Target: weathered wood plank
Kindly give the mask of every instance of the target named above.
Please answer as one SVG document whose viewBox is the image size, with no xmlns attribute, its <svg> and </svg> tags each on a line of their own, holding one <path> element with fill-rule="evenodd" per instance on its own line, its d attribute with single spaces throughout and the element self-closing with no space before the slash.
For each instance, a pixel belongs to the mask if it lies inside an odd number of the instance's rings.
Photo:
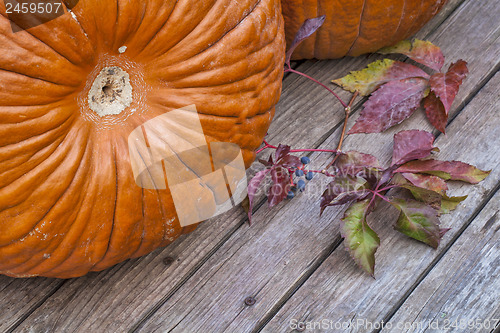
<svg viewBox="0 0 500 333">
<path fill-rule="evenodd" d="M 27 314 L 35 309 L 48 297 L 62 285 L 63 281 L 42 278 L 30 279 L 14 279 L 4 276 L 0 276 L 0 332 L 5 332 L 15 326 L 19 320 L 21 320 L 23 314 Z"/>
<path fill-rule="evenodd" d="M 386 328 L 381 332 L 462 332 L 466 331 L 475 332 L 492 332 L 495 327 L 500 325 L 500 191 L 497 191 L 494 197 L 468 227 L 432 270 L 412 293 L 396 313 L 387 323 Z M 403 330 L 397 328 L 403 326 Z"/>
<path fill-rule="evenodd" d="M 385 321 L 398 309 L 401 299 L 415 287 L 425 276 L 429 267 L 439 260 L 441 254 L 470 222 L 482 205 L 488 201 L 490 195 L 499 187 L 500 171 L 500 147 L 498 138 L 500 134 L 500 118 L 496 103 L 498 99 L 497 87 L 500 83 L 500 74 L 497 74 L 466 107 L 451 124 L 448 130 L 448 137 L 440 136 L 436 142 L 441 149 L 440 159 L 456 159 L 472 162 L 486 169 L 493 169 L 490 175 L 481 185 L 471 186 L 453 183 L 452 194 L 457 195 L 469 194 L 469 198 L 451 214 L 442 217 L 443 225 L 452 228 L 445 236 L 439 249 L 435 251 L 424 245 L 398 234 L 390 226 L 397 217 L 397 213 L 391 210 L 379 210 L 370 220 L 375 230 L 379 233 L 382 243 L 377 253 L 376 281 L 372 279 L 355 267 L 345 250 L 341 247 L 337 248 L 319 268 L 291 298 L 262 331 L 267 332 L 281 330 L 293 320 L 308 321 L 333 320 L 333 324 L 349 323 L 352 319 L 373 323 Z M 336 331 L 364 332 L 368 330 L 358 326 L 356 330 L 352 327 Z M 500 280 L 497 276 L 497 285 Z"/>
<path fill-rule="evenodd" d="M 153 311 L 155 304 L 161 304 L 223 243 L 243 223 L 245 216 L 239 211 L 235 211 L 203 224 L 194 234 L 184 237 L 163 251 L 159 250 L 140 260 L 133 260 L 101 273 L 95 273 L 80 279 L 71 280 L 34 314 L 24 327 L 29 327 L 30 320 L 36 321 L 36 328 L 42 330 L 49 326 L 52 330 L 93 329 L 102 329 L 115 330 L 130 327 L 135 321 Z M 330 98 L 322 89 L 314 88 L 306 99 L 302 97 L 289 99 L 295 92 L 290 86 L 302 90 L 305 82 L 296 76 L 285 79 L 286 91 L 283 98 L 284 102 L 278 107 L 276 119 L 270 132 L 270 139 L 278 141 L 284 140 L 298 146 L 315 146 L 341 121 L 341 113 L 319 108 L 311 110 L 315 105 L 324 105 L 325 98 Z M 302 66 L 304 70 L 327 83 L 329 79 L 345 74 L 347 69 L 360 68 L 369 61 L 362 57 L 355 59 L 344 59 L 340 61 L 328 62 L 328 72 L 323 70 L 325 63 L 308 63 Z M 423 30 L 420 36 L 424 36 L 438 25 L 462 0 L 453 0 L 437 18 Z M 163 265 L 162 260 L 166 255 L 180 260 L 167 268 Z M 278 128 L 292 128 L 294 123 L 299 124 L 299 134 L 279 131 Z M 301 109 L 295 106 L 298 100 L 307 102 Z M 301 137 L 305 133 L 314 131 L 315 136 L 311 135 L 307 138 Z M 348 98 L 348 93 L 341 93 L 344 99 Z M 310 120 L 312 116 L 315 120 L 306 123 L 302 120 Z M 34 294 L 42 296 L 45 292 L 41 291 Z M 19 308 L 20 317 L 24 310 Z M 47 317 L 49 311 L 53 316 Z"/>
<path fill-rule="evenodd" d="M 340 212 L 331 210 L 321 219 L 316 219 L 317 210 L 311 208 L 311 202 L 301 195 L 291 206 L 286 204 L 270 211 L 257 211 L 256 218 L 257 224 L 250 229 L 240 228 L 221 248 L 215 257 L 211 258 L 155 315 L 143 328 L 145 332 L 169 330 L 250 331 L 260 324 L 262 319 L 273 312 L 287 297 L 286 293 L 308 276 L 311 266 L 331 251 L 338 238 L 337 222 Z M 465 85 L 458 103 L 468 100 L 474 93 L 473 87 L 491 76 L 492 69 L 498 64 L 498 46 L 495 34 L 483 34 L 483 37 L 468 41 L 468 47 L 449 39 L 457 34 L 463 36 L 485 21 L 494 21 L 495 4 L 491 1 L 480 4 L 469 2 L 455 15 L 454 24 L 468 16 L 467 25 L 450 26 L 446 24 L 436 32 L 438 42 L 453 60 L 470 55 L 472 72 L 468 85 Z M 371 136 L 368 143 L 367 136 L 354 136 L 348 140 L 348 146 L 378 153 L 389 160 L 393 131 L 386 134 Z M 489 181 L 478 187 L 475 196 L 471 196 L 469 204 L 473 207 L 481 202 L 481 196 L 491 190 L 497 183 Z M 412 122 L 398 128 L 413 127 L 430 128 L 420 113 Z M 257 296 L 257 304 L 246 309 L 242 300 L 249 295 Z M 485 49 L 484 57 L 479 58 L 472 55 L 476 46 Z M 478 161 L 484 167 L 496 165 L 497 159 Z M 476 161 L 476 157 L 467 159 L 466 150 L 460 150 L 458 156 L 469 162 Z M 338 132 L 328 139 L 324 146 L 334 146 Z M 399 269 L 407 264 L 408 258 L 389 266 Z M 346 259 L 342 248 L 341 255 L 342 261 Z M 471 216 L 475 210 L 465 211 Z M 355 269 L 354 274 L 359 275 L 360 271 Z M 374 148 L 373 142 L 381 143 Z M 346 283 L 341 274 L 338 278 Z M 471 47 L 471 54 L 466 50 Z M 468 193 L 474 188 L 467 188 Z M 364 280 L 363 274 L 358 277 Z M 449 35 L 442 32 L 447 30 Z"/>
</svg>

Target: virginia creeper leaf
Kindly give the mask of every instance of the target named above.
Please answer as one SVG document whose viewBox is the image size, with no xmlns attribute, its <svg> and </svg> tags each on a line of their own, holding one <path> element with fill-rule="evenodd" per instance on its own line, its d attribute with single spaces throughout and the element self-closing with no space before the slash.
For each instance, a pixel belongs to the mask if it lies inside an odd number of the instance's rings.
<svg viewBox="0 0 500 333">
<path fill-rule="evenodd" d="M 442 199 L 441 205 L 440 214 L 447 214 L 451 212 L 453 210 L 463 201 L 467 198 L 467 196 L 453 197 L 449 197 L 445 195 Z"/>
<path fill-rule="evenodd" d="M 489 175 L 490 171 L 484 171 L 466 163 L 458 161 L 441 161 L 432 159 L 430 160 L 414 161 L 404 164 L 395 171 L 398 172 L 421 173 L 434 175 L 446 180 L 457 180 L 467 182 L 472 184 L 476 184 L 485 179 Z"/>
<path fill-rule="evenodd" d="M 447 116 L 454 100 L 458 92 L 459 88 L 468 73 L 467 64 L 464 60 L 460 60 L 455 63 L 451 64 L 446 74 L 441 73 L 433 74 L 429 81 L 431 87 L 431 91 L 440 99 L 443 105 Z"/>
<path fill-rule="evenodd" d="M 327 188 L 323 194 L 320 205 L 321 213 L 323 213 L 324 209 L 329 206 L 340 205 L 348 203 L 355 200 L 360 200 L 365 198 L 371 193 L 368 191 L 369 185 L 368 183 L 364 178 L 347 175 L 348 176 L 337 176 L 332 182 L 328 184 Z"/>
<path fill-rule="evenodd" d="M 376 157 L 370 154 L 361 153 L 356 151 L 348 151 L 350 152 L 341 153 L 338 157 L 336 161 L 335 166 L 337 170 L 336 174 L 345 175 L 355 175 L 360 172 L 372 168 L 379 169 L 382 167 Z"/>
<path fill-rule="evenodd" d="M 406 235 L 429 245 L 434 248 L 438 247 L 441 238 L 445 231 L 439 227 L 438 211 L 421 202 L 413 200 L 407 200 L 395 199 L 391 203 L 400 210 L 400 215 L 395 225 L 396 230 Z"/>
<path fill-rule="evenodd" d="M 392 81 L 416 77 L 429 78 L 428 74 L 419 68 L 413 65 L 389 59 L 382 60 L 378 60 L 368 65 L 365 69 L 358 71 L 353 71 L 348 75 L 342 78 L 331 81 L 334 83 L 349 91 L 353 92 L 358 91 L 361 95 L 365 96 L 369 95 L 383 84 Z"/>
<path fill-rule="evenodd" d="M 392 166 L 398 166 L 403 164 L 412 160 L 420 159 L 428 157 L 432 151 L 439 150 L 433 146 L 434 140 L 434 136 L 429 132 L 418 130 L 407 130 L 405 131 L 401 131 L 394 135 L 394 144 L 392 162 Z M 396 171 L 400 173 L 404 171 Z"/>
<path fill-rule="evenodd" d="M 272 161 L 267 161 L 262 159 L 258 159 L 258 161 L 262 164 L 267 167 L 269 167 L 273 165 Z"/>
<path fill-rule="evenodd" d="M 404 185 L 402 186 L 410 191 L 412 195 L 415 199 L 424 203 L 437 210 L 441 209 L 442 201 L 442 195 L 434 191 L 419 187 L 410 184 L 408 185 Z"/>
<path fill-rule="evenodd" d="M 400 123 L 412 115 L 415 110 L 419 107 L 422 99 L 425 95 L 428 85 L 427 80 L 419 78 L 412 78 L 408 79 L 393 81 L 385 84 L 373 93 L 365 104 L 360 116 L 355 124 L 349 132 L 349 134 L 360 133 L 377 133 L 382 132 L 391 127 Z"/>
<path fill-rule="evenodd" d="M 440 195 L 444 195 L 448 188 L 448 187 L 445 181 L 437 176 L 420 174 L 408 173 L 402 173 L 402 176 L 406 179 L 412 184 L 418 187 L 433 191 L 440 194 Z"/>
<path fill-rule="evenodd" d="M 299 157 L 291 155 L 287 155 L 278 161 L 278 165 L 280 165 L 286 168 L 290 168 L 294 167 L 297 168 L 301 166 L 302 166 L 302 164 Z"/>
<path fill-rule="evenodd" d="M 380 244 L 380 240 L 375 231 L 371 229 L 366 220 L 366 213 L 370 200 L 363 200 L 352 205 L 347 209 L 342 219 L 341 234 L 344 239 L 344 243 L 347 250 L 358 265 L 368 273 L 373 276 L 374 274 L 375 258 L 375 254 Z"/>
<path fill-rule="evenodd" d="M 327 16 L 323 15 L 318 17 L 305 20 L 303 24 L 299 29 L 289 49 L 286 54 L 286 59 L 285 63 L 289 64 L 292 55 L 296 47 L 303 41 L 309 37 L 320 28 L 323 24 Z"/>
<path fill-rule="evenodd" d="M 248 198 L 249 202 L 248 211 L 249 222 L 251 225 L 252 219 L 252 214 L 254 199 L 255 196 L 261 183 L 266 176 L 266 175 L 272 170 L 267 168 L 265 169 L 260 171 L 256 173 L 254 177 L 250 180 L 247 187 L 248 193 Z"/>
<path fill-rule="evenodd" d="M 382 54 L 391 54 L 396 53 L 403 54 L 415 61 L 427 66 L 437 71 L 440 71 L 444 63 L 444 56 L 440 48 L 428 41 L 424 41 L 416 39 L 412 42 L 408 40 L 402 41 L 395 45 L 391 47 L 386 47 L 376 52 Z"/>
<path fill-rule="evenodd" d="M 289 154 L 291 149 L 290 146 L 281 144 L 279 144 L 275 152 L 275 160 L 278 161 Z"/>
<path fill-rule="evenodd" d="M 289 179 L 290 181 L 288 170 L 280 166 L 271 168 L 271 174 L 272 184 L 269 190 L 268 195 L 268 203 L 270 207 L 272 207 L 278 204 L 286 198 L 290 186 Z"/>
<path fill-rule="evenodd" d="M 424 98 L 423 102 L 426 115 L 431 124 L 442 133 L 445 133 L 445 128 L 447 124 L 448 119 L 448 115 L 441 100 L 433 93 L 435 92 L 430 92 L 428 96 Z"/>
<path fill-rule="evenodd" d="M 441 194 L 435 191 L 421 187 L 415 186 L 400 174 L 398 173 L 393 176 L 392 183 L 402 188 L 409 190 L 414 198 L 419 201 L 423 202 L 435 209 L 438 210 L 441 208 L 442 196 Z"/>
</svg>

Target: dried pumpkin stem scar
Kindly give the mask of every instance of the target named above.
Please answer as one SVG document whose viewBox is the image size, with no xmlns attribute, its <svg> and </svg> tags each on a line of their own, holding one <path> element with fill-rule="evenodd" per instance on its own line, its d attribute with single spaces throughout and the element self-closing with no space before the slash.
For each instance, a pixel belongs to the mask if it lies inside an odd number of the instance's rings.
<svg viewBox="0 0 500 333">
<path fill-rule="evenodd" d="M 118 115 L 131 105 L 132 101 L 132 93 L 133 89 L 130 83 L 130 79 L 129 74 L 119 67 L 104 67 L 94 81 L 88 95 L 88 103 L 90 108 L 101 117 L 112 115 Z"/>
</svg>

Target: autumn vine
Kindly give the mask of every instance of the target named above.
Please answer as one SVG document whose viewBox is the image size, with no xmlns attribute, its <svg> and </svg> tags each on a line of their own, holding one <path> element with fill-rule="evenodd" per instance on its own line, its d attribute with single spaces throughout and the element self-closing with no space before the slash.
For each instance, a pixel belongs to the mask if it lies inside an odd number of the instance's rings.
<svg viewBox="0 0 500 333">
<path fill-rule="evenodd" d="M 409 117 L 422 105 L 428 120 L 435 128 L 444 134 L 451 106 L 468 71 L 466 61 L 459 60 L 451 65 L 446 72 L 441 72 L 445 59 L 440 48 L 427 41 L 418 40 L 401 42 L 394 46 L 382 49 L 377 53 L 386 54 L 402 54 L 414 61 L 425 66 L 426 70 L 409 63 L 388 59 L 375 61 L 362 70 L 352 72 L 334 83 L 354 94 L 347 104 L 329 87 L 311 77 L 292 68 L 291 57 L 296 47 L 304 40 L 310 36 L 323 24 L 325 16 L 304 21 L 286 55 L 285 72 L 302 76 L 327 90 L 344 107 L 345 117 L 340 140 L 336 149 L 292 149 L 286 144 L 272 145 L 266 141 L 256 153 L 260 154 L 269 149 L 275 150 L 267 159 L 258 159 L 265 168 L 257 173 L 248 183 L 249 213 L 250 223 L 256 193 L 268 176 L 272 179 L 267 194 L 269 207 L 275 206 L 287 198 L 292 199 L 297 191 L 304 191 L 306 182 L 311 180 L 316 173 L 331 179 L 322 195 L 319 207 L 320 214 L 330 206 L 347 205 L 341 225 L 341 233 L 346 248 L 357 264 L 369 274 L 374 275 L 375 255 L 381 241 L 366 219 L 380 201 L 385 201 L 400 212 L 393 226 L 396 230 L 410 237 L 436 248 L 443 236 L 449 229 L 440 227 L 439 217 L 455 209 L 466 197 L 449 197 L 447 181 L 452 180 L 475 184 L 486 178 L 489 172 L 459 161 L 443 161 L 435 159 L 432 153 L 439 150 L 434 146 L 434 137 L 432 133 L 418 130 L 405 130 L 394 135 L 394 144 L 391 166 L 383 167 L 374 155 L 353 151 L 344 152 L 342 148 L 345 136 L 360 133 L 380 133 L 402 122 Z M 332 154 L 332 160 L 324 170 L 309 169 L 310 158 L 306 156 L 299 158 L 292 153 L 323 152 Z M 354 126 L 347 132 L 347 126 L 353 104 L 357 96 L 369 96 Z"/>
</svg>

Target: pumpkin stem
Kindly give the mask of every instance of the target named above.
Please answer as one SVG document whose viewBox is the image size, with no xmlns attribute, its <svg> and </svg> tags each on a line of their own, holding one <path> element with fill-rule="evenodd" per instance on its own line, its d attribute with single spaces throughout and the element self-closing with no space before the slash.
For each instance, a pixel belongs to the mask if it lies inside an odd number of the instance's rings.
<svg viewBox="0 0 500 333">
<path fill-rule="evenodd" d="M 88 95 L 88 103 L 90 108 L 101 117 L 112 115 L 117 115 L 130 106 L 133 100 L 132 95 L 133 88 L 130 83 L 130 79 L 129 74 L 119 67 L 104 67 L 94 81 Z"/>
</svg>

